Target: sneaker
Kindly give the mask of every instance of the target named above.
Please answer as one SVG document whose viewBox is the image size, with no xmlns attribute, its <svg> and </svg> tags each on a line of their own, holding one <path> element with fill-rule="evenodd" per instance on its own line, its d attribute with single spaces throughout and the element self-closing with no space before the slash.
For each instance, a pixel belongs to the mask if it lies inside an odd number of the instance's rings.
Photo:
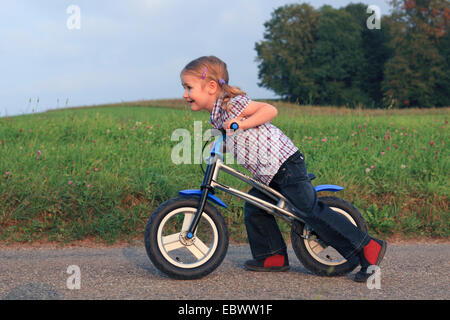
<svg viewBox="0 0 450 320">
<path fill-rule="evenodd" d="M 263 259 L 253 260 L 249 260 L 245 262 L 245 266 L 248 270 L 262 272 L 281 272 L 289 270 L 289 264 L 287 255 L 274 255 Z"/>
<path fill-rule="evenodd" d="M 367 272 L 369 265 L 379 265 L 383 258 L 386 251 L 387 245 L 386 241 L 382 240 L 375 239 L 371 239 L 367 245 L 363 247 L 360 253 L 361 269 L 355 276 L 354 280 L 357 282 L 363 282 L 367 280 L 372 274 Z"/>
</svg>

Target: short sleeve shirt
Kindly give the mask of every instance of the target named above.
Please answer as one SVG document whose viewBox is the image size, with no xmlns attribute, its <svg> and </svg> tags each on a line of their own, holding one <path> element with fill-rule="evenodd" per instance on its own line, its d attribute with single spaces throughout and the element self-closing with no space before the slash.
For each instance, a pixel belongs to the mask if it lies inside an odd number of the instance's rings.
<svg viewBox="0 0 450 320">
<path fill-rule="evenodd" d="M 234 134 L 227 136 L 226 147 L 228 152 L 232 152 L 234 157 L 238 163 L 248 170 L 256 180 L 268 185 L 283 163 L 298 150 L 292 141 L 278 128 L 269 122 L 267 122 L 258 126 L 244 130 L 238 130 Z M 237 117 L 241 114 L 251 101 L 249 97 L 245 95 L 240 95 L 230 99 L 228 107 L 229 112 L 222 107 L 223 102 L 222 98 L 217 99 L 211 112 L 210 122 L 214 128 L 218 129 L 222 128 L 224 122 Z"/>
</svg>

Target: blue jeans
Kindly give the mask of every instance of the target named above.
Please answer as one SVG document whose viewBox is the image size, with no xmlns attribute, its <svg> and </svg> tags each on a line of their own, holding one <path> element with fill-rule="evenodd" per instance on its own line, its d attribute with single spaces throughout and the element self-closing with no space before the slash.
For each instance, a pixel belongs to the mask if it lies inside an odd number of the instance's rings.
<svg viewBox="0 0 450 320">
<path fill-rule="evenodd" d="M 285 161 L 268 186 L 278 191 L 283 195 L 297 208 L 306 213 L 306 217 L 302 217 L 303 221 L 311 227 L 323 241 L 337 250 L 347 260 L 354 258 L 370 240 L 370 236 L 355 226 L 346 218 L 330 209 L 327 205 L 318 199 L 317 194 L 308 177 L 303 154 L 298 151 Z M 274 216 L 246 201 L 245 206 L 245 223 L 251 250 L 254 259 L 261 259 L 276 254 L 286 254 L 286 245 Z M 248 193 L 274 204 L 274 201 L 253 187 Z"/>
</svg>

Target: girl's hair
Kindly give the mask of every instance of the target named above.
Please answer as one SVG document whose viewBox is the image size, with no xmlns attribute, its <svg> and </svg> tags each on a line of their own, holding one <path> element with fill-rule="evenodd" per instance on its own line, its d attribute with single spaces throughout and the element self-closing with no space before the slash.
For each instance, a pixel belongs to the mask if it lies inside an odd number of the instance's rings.
<svg viewBox="0 0 450 320">
<path fill-rule="evenodd" d="M 206 81 L 216 81 L 224 92 L 223 102 L 222 107 L 227 110 L 230 99 L 235 97 L 239 95 L 245 95 L 246 93 L 241 90 L 237 87 L 229 85 L 229 77 L 226 63 L 214 56 L 204 56 L 199 58 L 192 61 L 185 66 L 180 75 L 186 74 L 190 74 L 198 77 Z"/>
</svg>

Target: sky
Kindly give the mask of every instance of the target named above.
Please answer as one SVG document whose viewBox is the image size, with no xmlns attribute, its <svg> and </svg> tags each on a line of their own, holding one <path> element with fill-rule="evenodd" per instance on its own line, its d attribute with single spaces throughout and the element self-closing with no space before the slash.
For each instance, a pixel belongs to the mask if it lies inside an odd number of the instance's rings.
<svg viewBox="0 0 450 320">
<path fill-rule="evenodd" d="M 2 0 L 0 7 L 0 117 L 25 114 L 59 108 L 153 99 L 181 98 L 183 92 L 179 75 L 184 66 L 192 60 L 205 55 L 215 55 L 227 63 L 230 76 L 230 84 L 241 87 L 253 99 L 278 98 L 273 92 L 258 86 L 258 65 L 256 59 L 255 43 L 263 40 L 264 28 L 263 23 L 271 19 L 271 13 L 277 8 L 287 4 L 307 2 L 317 8 L 325 4 L 340 8 L 352 2 L 379 6 L 382 15 L 389 14 L 390 7 L 386 0 L 324 0 L 304 1 L 270 0 L 229 0 L 225 1 L 209 0 L 69 0 Z"/>
</svg>

